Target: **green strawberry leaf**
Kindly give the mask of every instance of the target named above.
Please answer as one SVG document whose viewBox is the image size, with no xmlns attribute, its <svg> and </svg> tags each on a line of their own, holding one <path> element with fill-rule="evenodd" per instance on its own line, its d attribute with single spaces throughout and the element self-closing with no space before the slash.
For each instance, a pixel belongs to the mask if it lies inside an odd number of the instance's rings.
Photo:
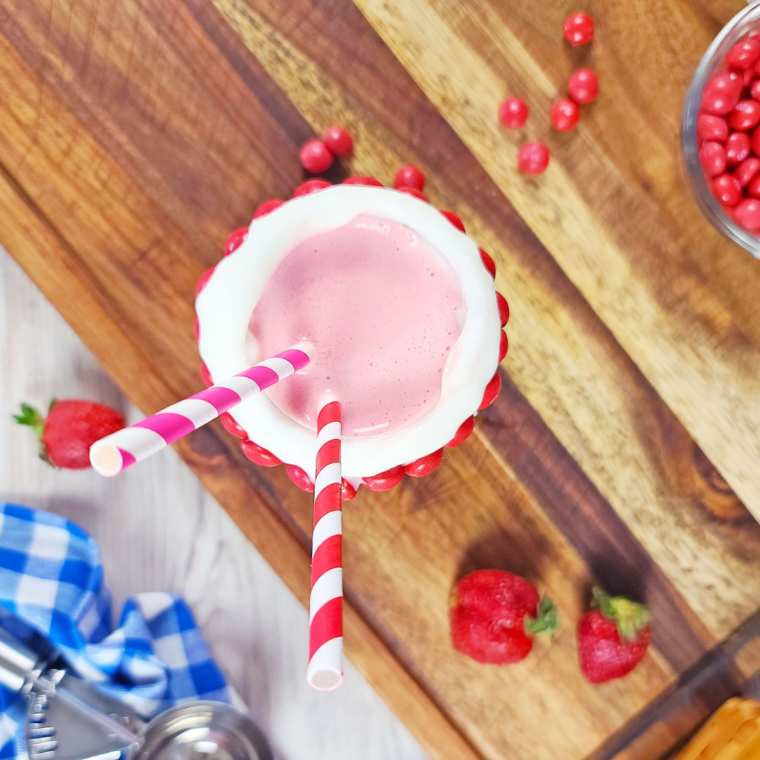
<svg viewBox="0 0 760 760">
<path fill-rule="evenodd" d="M 556 606 L 548 597 L 543 597 L 540 601 L 538 606 L 537 613 L 535 618 L 526 618 L 524 623 L 526 633 L 533 635 L 540 634 L 546 634 L 553 635 L 559 624 L 559 618 Z"/>
<path fill-rule="evenodd" d="M 42 436 L 44 431 L 45 419 L 37 409 L 26 403 L 21 403 L 21 413 L 13 415 L 13 419 L 19 424 L 31 427 L 37 436 L 39 441 L 39 457 L 49 464 L 52 464 L 45 446 L 42 442 Z"/>
<path fill-rule="evenodd" d="M 632 601 L 624 597 L 612 597 L 601 589 L 597 587 L 592 590 L 592 607 L 600 610 L 603 616 L 615 622 L 621 639 L 628 641 L 635 640 L 640 630 L 648 624 L 651 618 L 651 614 L 646 606 Z"/>
</svg>

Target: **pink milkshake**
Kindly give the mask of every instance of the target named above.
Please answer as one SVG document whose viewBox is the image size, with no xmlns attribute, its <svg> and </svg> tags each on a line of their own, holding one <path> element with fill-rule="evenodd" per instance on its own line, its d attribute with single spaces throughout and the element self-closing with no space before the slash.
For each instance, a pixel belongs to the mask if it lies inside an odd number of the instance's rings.
<svg viewBox="0 0 760 760">
<path fill-rule="evenodd" d="M 324 402 L 339 399 L 343 410 L 343 472 L 347 494 L 362 484 L 374 490 L 386 490 L 406 475 L 423 476 L 439 465 L 444 447 L 461 443 L 472 429 L 473 416 L 496 397 L 500 381 L 496 369 L 506 350 L 506 337 L 500 329 L 506 321 L 506 302 L 494 292 L 491 262 L 464 233 L 434 207 L 407 194 L 383 188 L 352 185 L 327 188 L 290 201 L 253 221 L 247 232 L 236 233 L 237 249 L 206 276 L 197 302 L 199 346 L 209 380 L 230 375 L 303 340 L 311 345 L 312 362 L 296 375 L 233 409 L 224 424 L 244 440 L 243 449 L 252 461 L 265 466 L 285 464 L 293 481 L 306 490 L 313 489 L 317 413 Z"/>
</svg>

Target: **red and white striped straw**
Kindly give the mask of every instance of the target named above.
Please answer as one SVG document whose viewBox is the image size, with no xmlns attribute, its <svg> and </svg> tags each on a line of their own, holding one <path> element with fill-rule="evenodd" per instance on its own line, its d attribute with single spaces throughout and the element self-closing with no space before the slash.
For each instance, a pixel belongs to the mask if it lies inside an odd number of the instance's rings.
<svg viewBox="0 0 760 760">
<path fill-rule="evenodd" d="M 108 477 L 114 476 L 136 463 L 143 460 L 216 418 L 233 407 L 249 399 L 306 366 L 310 360 L 307 346 L 299 345 L 261 362 L 219 384 L 214 385 L 164 409 L 140 422 L 116 432 L 94 443 L 90 449 L 90 462 L 97 473 Z"/>
<path fill-rule="evenodd" d="M 309 661 L 307 671 L 307 683 L 317 690 L 328 691 L 339 687 L 343 679 L 343 642 L 342 619 L 343 579 L 342 564 L 341 411 L 339 402 L 330 402 L 323 406 L 318 415 L 317 428 L 317 450 L 314 507 L 314 527 L 312 543 L 312 577 L 310 602 Z"/>
</svg>

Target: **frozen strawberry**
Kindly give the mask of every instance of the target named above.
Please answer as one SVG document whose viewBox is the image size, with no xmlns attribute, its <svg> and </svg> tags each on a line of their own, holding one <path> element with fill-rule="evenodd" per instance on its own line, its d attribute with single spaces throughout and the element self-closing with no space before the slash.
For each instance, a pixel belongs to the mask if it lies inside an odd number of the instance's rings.
<svg viewBox="0 0 760 760">
<path fill-rule="evenodd" d="M 66 400 L 58 402 L 54 400 L 49 408 L 47 417 L 43 417 L 39 411 L 27 404 L 21 404 L 21 414 L 14 415 L 14 419 L 20 424 L 32 427 L 40 440 L 40 456 L 51 465 L 67 469 L 84 469 L 90 467 L 89 452 L 91 444 L 125 427 L 125 417 L 110 407 L 89 401 L 77 400 Z"/>
<path fill-rule="evenodd" d="M 623 597 L 613 597 L 596 587 L 592 593 L 592 610 L 584 614 L 578 625 L 577 636 L 581 671 L 588 681 L 597 684 L 620 678 L 630 673 L 643 658 L 651 642 L 651 632 L 649 627 L 650 613 L 644 605 L 633 602 Z"/>
<path fill-rule="evenodd" d="M 557 608 L 547 597 L 540 600 L 537 590 L 522 577 L 501 570 L 480 570 L 464 577 L 454 586 L 450 609 L 450 625 L 453 648 L 481 663 L 508 664 L 523 660 L 531 651 L 535 634 L 555 632 L 558 624 Z"/>
</svg>

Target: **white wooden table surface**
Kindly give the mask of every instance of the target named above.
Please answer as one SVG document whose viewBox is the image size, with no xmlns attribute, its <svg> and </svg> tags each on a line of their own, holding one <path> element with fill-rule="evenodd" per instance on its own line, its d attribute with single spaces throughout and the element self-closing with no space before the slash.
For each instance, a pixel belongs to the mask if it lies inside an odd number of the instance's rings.
<svg viewBox="0 0 760 760">
<path fill-rule="evenodd" d="M 89 471 L 56 471 L 38 459 L 33 433 L 16 425 L 10 418 L 23 400 L 43 408 L 53 398 L 89 398 L 122 410 L 132 422 L 140 416 L 106 375 L 92 355 L 14 261 L 0 247 L 0 499 L 54 511 L 78 523 L 100 541 L 107 582 L 113 594 L 116 615 L 127 597 L 140 591 L 169 590 L 182 594 L 191 606 L 220 667 L 244 699 L 281 760 L 416 760 L 426 757 L 419 745 L 348 662 L 345 683 L 336 693 L 316 694 L 304 683 L 307 649 L 307 615 L 305 610 L 171 449 L 117 478 L 108 481 Z"/>
</svg>

